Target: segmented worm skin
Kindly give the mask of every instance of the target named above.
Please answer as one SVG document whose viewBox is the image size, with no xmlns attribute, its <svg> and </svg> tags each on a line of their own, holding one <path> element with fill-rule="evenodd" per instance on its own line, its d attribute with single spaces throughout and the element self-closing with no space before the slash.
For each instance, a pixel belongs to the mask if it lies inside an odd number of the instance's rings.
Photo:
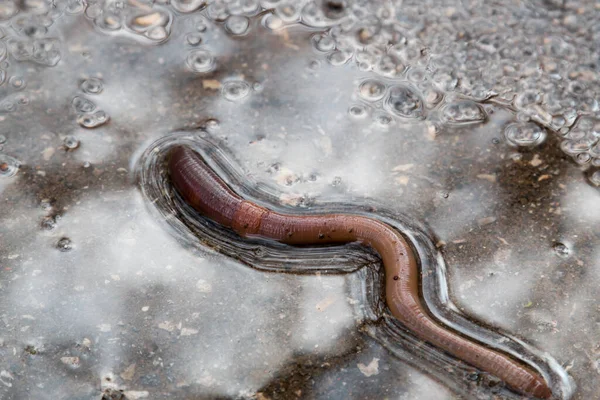
<svg viewBox="0 0 600 400">
<path fill-rule="evenodd" d="M 546 399 L 553 395 L 542 377 L 521 363 L 502 353 L 480 345 L 441 325 L 432 318 L 419 297 L 419 272 L 415 255 L 402 235 L 387 224 L 367 217 L 346 214 L 308 215 L 294 215 L 275 212 L 243 199 L 235 193 L 204 163 L 199 155 L 188 147 L 178 146 L 171 150 L 168 167 L 172 182 L 185 201 L 203 215 L 234 231 L 243 237 L 262 237 L 293 245 L 310 245 L 359 242 L 376 250 L 382 259 L 385 271 L 386 287 L 386 302 L 393 315 L 408 329 L 420 338 L 481 370 L 491 373 L 504 381 L 512 389 L 525 395 Z"/>
</svg>

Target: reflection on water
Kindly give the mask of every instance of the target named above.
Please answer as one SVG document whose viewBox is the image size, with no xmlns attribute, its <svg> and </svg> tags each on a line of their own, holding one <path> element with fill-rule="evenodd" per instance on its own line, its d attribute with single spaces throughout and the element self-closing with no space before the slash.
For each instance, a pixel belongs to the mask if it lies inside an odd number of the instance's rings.
<svg viewBox="0 0 600 400">
<path fill-rule="evenodd" d="M 510 396 L 499 383 L 423 345 L 379 319 L 377 259 L 351 246 L 340 253 L 314 251 L 297 265 L 303 269 L 342 268 L 346 274 L 279 274 L 248 268 L 240 260 L 274 271 L 283 267 L 269 246 L 256 245 L 232 259 L 173 233 L 176 215 L 156 212 L 138 185 L 136 169 L 153 142 L 181 129 L 201 135 L 229 154 L 223 170 L 272 203 L 309 211 L 333 202 L 388 210 L 388 217 L 427 227 L 432 254 L 442 254 L 449 292 L 426 274 L 423 294 L 440 319 L 468 330 L 478 328 L 462 314 L 514 335 L 506 342 L 500 332 L 489 335 L 500 347 L 518 344 L 520 353 L 532 352 L 555 372 L 565 367 L 577 385 L 556 383 L 560 398 L 592 398 L 598 391 L 600 354 L 597 297 L 599 261 L 600 112 L 598 104 L 598 14 L 596 4 L 538 1 L 491 5 L 486 2 L 294 2 L 112 1 L 6 1 L 0 2 L 0 356 L 0 393 L 7 398 L 100 398 L 103 392 L 134 398 L 215 396 L 259 398 L 437 398 Z"/>
</svg>

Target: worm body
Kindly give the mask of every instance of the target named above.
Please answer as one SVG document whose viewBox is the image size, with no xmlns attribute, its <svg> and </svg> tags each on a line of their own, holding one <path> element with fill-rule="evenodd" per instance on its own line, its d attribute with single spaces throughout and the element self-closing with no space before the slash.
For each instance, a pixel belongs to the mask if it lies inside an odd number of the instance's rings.
<svg viewBox="0 0 600 400">
<path fill-rule="evenodd" d="M 188 147 L 179 146 L 171 150 L 168 168 L 172 182 L 185 201 L 205 216 L 234 231 L 243 237 L 262 237 L 292 245 L 311 245 L 359 242 L 376 250 L 382 259 L 385 271 L 386 302 L 393 315 L 408 329 L 421 339 L 428 342 L 471 365 L 496 376 L 517 392 L 546 400 L 552 396 L 552 392 L 542 377 L 531 369 L 507 355 L 472 341 L 441 325 L 433 319 L 419 297 L 419 271 L 414 253 L 402 235 L 390 226 L 377 220 L 363 216 L 344 214 L 306 215 L 294 215 L 275 212 L 243 199 L 229 188 L 202 160 L 200 156 Z"/>
</svg>

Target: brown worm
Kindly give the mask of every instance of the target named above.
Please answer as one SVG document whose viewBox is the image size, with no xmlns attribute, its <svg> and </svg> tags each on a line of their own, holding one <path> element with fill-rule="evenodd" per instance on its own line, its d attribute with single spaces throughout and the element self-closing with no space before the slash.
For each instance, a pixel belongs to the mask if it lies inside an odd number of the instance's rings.
<svg viewBox="0 0 600 400">
<path fill-rule="evenodd" d="M 416 336 L 479 369 L 490 373 L 501 379 L 512 389 L 522 394 L 544 399 L 551 398 L 552 392 L 541 376 L 520 362 L 507 355 L 472 341 L 441 325 L 433 319 L 419 297 L 419 271 L 415 255 L 405 239 L 397 230 L 382 222 L 368 217 L 348 214 L 294 215 L 275 212 L 244 199 L 231 190 L 201 158 L 195 151 L 183 146 L 178 146 L 171 150 L 168 167 L 172 182 L 184 200 L 201 214 L 226 227 L 232 229 L 242 237 L 257 237 L 270 239 L 291 245 L 310 245 L 359 242 L 376 250 L 383 261 L 386 281 L 385 290 L 387 304 L 393 315 Z"/>
</svg>

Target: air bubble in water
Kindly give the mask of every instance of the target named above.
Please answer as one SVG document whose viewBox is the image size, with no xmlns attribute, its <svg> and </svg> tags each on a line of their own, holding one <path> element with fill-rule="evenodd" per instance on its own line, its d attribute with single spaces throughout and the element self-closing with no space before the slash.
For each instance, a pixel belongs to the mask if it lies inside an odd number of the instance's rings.
<svg viewBox="0 0 600 400">
<path fill-rule="evenodd" d="M 11 1 L 4 1 L 0 3 L 0 21 L 8 20 L 9 19 L 13 16 L 18 13 L 19 9 L 17 5 L 17 2 Z"/>
<path fill-rule="evenodd" d="M 73 136 L 68 136 L 64 138 L 63 143 L 66 149 L 69 150 L 74 150 L 78 148 L 80 144 L 79 140 L 77 139 Z"/>
<path fill-rule="evenodd" d="M 203 125 L 204 129 L 205 129 L 209 132 L 216 132 L 220 127 L 220 122 L 216 119 L 212 118 L 207 120 L 206 120 L 204 124 Z"/>
<path fill-rule="evenodd" d="M 85 10 L 85 5 L 84 0 L 68 0 L 65 8 L 65 12 L 72 15 L 81 13 Z"/>
<path fill-rule="evenodd" d="M 290 2 L 291 3 L 280 4 L 275 8 L 275 12 L 277 16 L 287 23 L 290 23 L 298 21 L 300 16 L 300 11 L 294 4 Z"/>
<path fill-rule="evenodd" d="M 157 10 L 155 9 L 150 11 L 146 11 L 142 14 L 135 15 L 127 20 L 127 27 L 134 32 L 141 34 L 150 39 L 159 42 L 165 40 L 169 35 L 169 31 L 167 30 L 170 26 L 172 17 L 168 11 L 164 10 Z"/>
<path fill-rule="evenodd" d="M 212 55 L 209 51 L 201 49 L 190 51 L 187 57 L 187 64 L 193 71 L 201 73 L 208 72 L 214 69 L 215 63 L 214 57 Z"/>
<path fill-rule="evenodd" d="M 336 66 L 340 66 L 346 64 L 352 57 L 352 53 L 344 51 L 337 50 L 331 53 L 330 53 L 327 59 L 331 65 Z"/>
<path fill-rule="evenodd" d="M 103 14 L 94 20 L 97 26 L 104 30 L 113 31 L 119 30 L 122 26 L 121 17 L 118 15 L 110 13 Z"/>
<path fill-rule="evenodd" d="M 243 12 L 247 15 L 254 15 L 258 13 L 260 11 L 261 7 L 259 0 L 244 0 L 241 5 L 242 9 Z"/>
<path fill-rule="evenodd" d="M 11 177 L 15 175 L 20 167 L 20 162 L 14 158 L 0 153 L 0 177 Z"/>
<path fill-rule="evenodd" d="M 57 225 L 56 220 L 55 218 L 50 216 L 51 217 L 44 217 L 41 223 L 41 225 L 42 229 L 47 230 L 53 230 L 56 226 Z"/>
<path fill-rule="evenodd" d="M 411 81 L 415 83 L 418 83 L 423 82 L 427 79 L 428 75 L 427 71 L 425 69 L 421 68 L 412 68 L 408 71 L 407 76 L 407 78 Z"/>
<path fill-rule="evenodd" d="M 196 46 L 202 43 L 202 38 L 201 34 L 197 33 L 191 33 L 186 36 L 186 40 L 188 44 L 192 46 Z"/>
<path fill-rule="evenodd" d="M 48 38 L 39 39 L 33 42 L 33 53 L 31 57 L 31 60 L 45 66 L 54 66 L 60 61 L 61 57 L 60 46 L 60 42 L 56 39 Z"/>
<path fill-rule="evenodd" d="M 233 35 L 239 36 L 247 33 L 249 26 L 249 18 L 242 16 L 234 15 L 229 17 L 228 17 L 225 23 L 225 27 L 226 31 Z"/>
<path fill-rule="evenodd" d="M 62 237 L 57 243 L 56 247 L 57 247 L 59 251 L 63 252 L 67 252 L 73 249 L 72 241 L 68 238 L 66 237 Z"/>
<path fill-rule="evenodd" d="M 267 251 L 263 246 L 257 246 L 252 250 L 256 257 L 262 258 L 266 256 L 268 252 Z"/>
<path fill-rule="evenodd" d="M 589 151 L 591 148 L 591 144 L 590 140 L 583 138 L 585 139 L 573 140 L 564 140 L 561 144 L 561 149 L 566 153 L 573 156 L 582 153 Z"/>
<path fill-rule="evenodd" d="M 313 27 L 322 28 L 331 25 L 335 19 L 341 18 L 345 13 L 345 7 L 338 1 L 330 1 L 324 2 L 324 8 L 327 14 L 325 14 L 323 9 L 316 2 L 312 1 L 305 4 L 301 11 L 301 20 L 305 25 Z M 340 5 L 340 7 L 334 5 L 334 3 Z"/>
<path fill-rule="evenodd" d="M 0 102 L 0 113 L 6 112 L 8 113 L 13 112 L 17 109 L 17 105 L 16 104 L 13 100 L 9 99 L 6 99 Z"/>
<path fill-rule="evenodd" d="M 96 20 L 102 13 L 102 4 L 96 3 L 92 4 L 90 4 L 86 7 L 85 12 L 86 17 L 93 19 L 96 24 Z"/>
<path fill-rule="evenodd" d="M 182 13 L 188 13 L 193 12 L 206 5 L 206 0 L 171 0 L 170 5 L 176 10 Z"/>
<path fill-rule="evenodd" d="M 565 258 L 569 256 L 570 252 L 570 250 L 568 246 L 560 242 L 557 242 L 553 244 L 552 248 L 556 255 L 557 255 L 562 258 Z"/>
<path fill-rule="evenodd" d="M 384 104 L 386 108 L 394 114 L 406 118 L 420 118 L 424 116 L 423 102 L 416 90 L 406 85 L 402 85 L 398 84 L 391 87 L 385 100 Z"/>
<path fill-rule="evenodd" d="M 91 78 L 84 80 L 81 84 L 81 89 L 84 93 L 91 94 L 97 94 L 101 93 L 103 89 L 103 85 L 102 80 L 101 80 L 97 78 Z"/>
<path fill-rule="evenodd" d="M 375 116 L 375 121 L 378 125 L 379 126 L 383 128 L 387 128 L 393 121 L 391 117 L 389 115 L 381 113 Z"/>
<path fill-rule="evenodd" d="M 48 212 L 52 211 L 55 201 L 55 199 L 47 198 L 42 198 L 44 199 L 40 200 L 40 208 L 45 211 Z"/>
<path fill-rule="evenodd" d="M 166 39 L 168 37 L 169 33 L 164 26 L 157 26 L 150 28 L 145 34 L 145 36 L 154 41 L 162 41 Z"/>
<path fill-rule="evenodd" d="M 323 52 L 327 52 L 331 51 L 335 49 L 335 40 L 330 36 L 326 34 L 318 34 L 313 36 L 312 40 L 314 47 L 318 50 Z"/>
<path fill-rule="evenodd" d="M 8 52 L 6 45 L 5 46 L 4 42 L 0 42 L 0 62 L 4 60 L 5 59 Z"/>
<path fill-rule="evenodd" d="M 207 10 L 207 14 L 212 20 L 220 22 L 224 21 L 229 15 L 227 8 L 227 4 L 219 2 L 214 2 L 208 6 Z"/>
<path fill-rule="evenodd" d="M 517 107 L 522 109 L 526 107 L 540 102 L 541 97 L 537 91 L 531 90 L 524 91 L 516 97 L 514 103 Z"/>
<path fill-rule="evenodd" d="M 223 95 L 227 100 L 232 101 L 236 101 L 240 100 L 244 98 L 249 94 L 250 90 L 250 86 L 246 81 L 241 81 L 235 80 L 237 81 L 229 81 L 224 83 L 222 90 Z"/>
<path fill-rule="evenodd" d="M 480 105 L 470 100 L 465 100 L 445 105 L 443 108 L 443 117 L 445 122 L 454 125 L 464 125 L 483 122 L 486 118 L 486 113 Z"/>
<path fill-rule="evenodd" d="M 575 161 L 579 164 L 582 165 L 586 164 L 590 162 L 592 158 L 590 154 L 588 153 L 580 153 L 575 157 Z"/>
<path fill-rule="evenodd" d="M 77 112 L 84 113 L 89 113 L 95 110 L 96 106 L 93 102 L 84 98 L 79 96 L 75 96 L 72 101 L 72 105 Z"/>
<path fill-rule="evenodd" d="M 600 186 L 600 170 L 598 170 L 591 174 L 589 178 L 591 183 L 596 186 Z"/>
<path fill-rule="evenodd" d="M 77 122 L 83 127 L 91 129 L 98 127 L 106 123 L 109 119 L 108 115 L 104 111 L 100 110 L 95 113 L 91 114 L 80 114 L 77 119 Z"/>
<path fill-rule="evenodd" d="M 28 40 L 22 40 L 14 38 L 9 38 L 7 42 L 9 51 L 14 58 L 19 61 L 23 61 L 28 60 L 33 56 L 34 48 L 34 43 Z"/>
<path fill-rule="evenodd" d="M 308 63 L 307 68 L 307 70 L 311 73 L 316 73 L 321 66 L 321 63 L 317 60 L 312 60 Z"/>
<path fill-rule="evenodd" d="M 375 69 L 378 73 L 382 75 L 391 77 L 395 77 L 401 74 L 405 70 L 405 66 L 400 62 L 400 60 L 388 54 L 382 57 L 375 67 Z"/>
<path fill-rule="evenodd" d="M 270 30 L 275 31 L 281 29 L 284 25 L 282 19 L 275 15 L 271 14 L 266 14 L 268 15 L 265 15 L 261 22 L 264 27 Z"/>
<path fill-rule="evenodd" d="M 508 143 L 513 146 L 518 147 L 532 147 L 540 144 L 546 139 L 546 131 L 537 124 L 530 122 L 519 122 L 517 123 L 509 124 L 506 128 L 504 133 Z"/>
<path fill-rule="evenodd" d="M 373 79 L 369 79 L 362 82 L 359 87 L 359 92 L 360 96 L 366 100 L 371 101 L 376 101 L 384 97 L 386 87 L 383 83 L 377 80 Z"/>
<path fill-rule="evenodd" d="M 367 111 L 365 107 L 361 105 L 354 105 L 350 107 L 348 113 L 349 111 L 350 116 L 351 116 L 355 118 L 362 118 L 366 117 L 367 113 Z"/>
</svg>

